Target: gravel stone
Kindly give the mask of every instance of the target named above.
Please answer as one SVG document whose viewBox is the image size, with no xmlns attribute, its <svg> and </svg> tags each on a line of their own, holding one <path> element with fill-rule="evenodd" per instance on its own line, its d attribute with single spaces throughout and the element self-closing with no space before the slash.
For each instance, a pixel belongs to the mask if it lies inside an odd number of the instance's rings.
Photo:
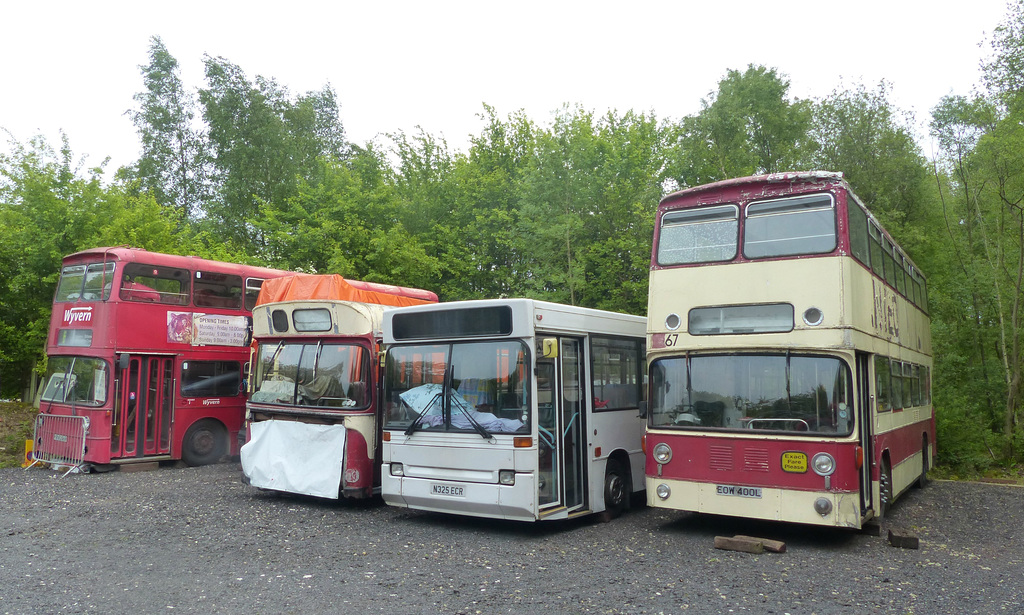
<svg viewBox="0 0 1024 615">
<path fill-rule="evenodd" d="M 238 462 L 195 468 L 168 465 L 149 472 L 68 475 L 42 469 L 0 471 L 0 613 L 432 613 L 479 614 L 503 613 L 688 614 L 720 613 L 797 614 L 868 613 L 932 614 L 953 613 L 1024 613 L 1024 489 L 1012 486 L 938 481 L 906 493 L 882 522 L 883 536 L 650 509 L 637 502 L 631 511 L 607 524 L 594 517 L 568 522 L 528 524 L 433 514 L 388 507 L 379 501 L 333 502 L 261 491 L 243 484 Z M 785 541 L 788 552 L 755 555 L 714 549 L 714 537 L 739 534 Z M 911 530 L 921 539 L 918 550 L 891 548 L 885 537 L 889 526 Z"/>
</svg>

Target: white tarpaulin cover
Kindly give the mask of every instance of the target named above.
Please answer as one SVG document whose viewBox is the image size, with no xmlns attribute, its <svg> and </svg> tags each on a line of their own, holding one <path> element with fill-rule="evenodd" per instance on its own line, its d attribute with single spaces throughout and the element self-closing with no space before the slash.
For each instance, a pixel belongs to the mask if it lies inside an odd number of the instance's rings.
<svg viewBox="0 0 1024 615">
<path fill-rule="evenodd" d="M 251 440 L 240 448 L 240 456 L 243 471 L 252 486 L 281 491 L 334 499 L 338 498 L 341 479 L 346 436 L 346 429 L 340 425 L 320 425 L 291 421 L 269 420 L 251 423 Z"/>
</svg>

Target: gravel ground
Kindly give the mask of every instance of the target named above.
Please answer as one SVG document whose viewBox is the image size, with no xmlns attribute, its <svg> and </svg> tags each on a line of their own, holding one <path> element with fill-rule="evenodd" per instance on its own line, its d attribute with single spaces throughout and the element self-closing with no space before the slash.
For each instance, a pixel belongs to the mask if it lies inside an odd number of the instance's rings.
<svg viewBox="0 0 1024 615">
<path fill-rule="evenodd" d="M 610 524 L 591 519 L 552 524 L 526 524 L 445 516 L 386 507 L 378 501 L 337 503 L 266 493 L 242 484 L 239 464 L 229 463 L 199 468 L 164 467 L 148 472 L 59 476 L 50 470 L 0 470 L 0 612 L 21 613 L 639 613 L 1009 613 L 1024 613 L 1024 489 L 1000 485 L 941 482 L 907 492 L 881 526 L 911 528 L 921 538 L 919 551 L 890 547 L 885 537 L 661 511 L 640 506 Z M 787 553 L 754 555 L 713 549 L 715 535 L 753 535 L 786 541 Z"/>
</svg>

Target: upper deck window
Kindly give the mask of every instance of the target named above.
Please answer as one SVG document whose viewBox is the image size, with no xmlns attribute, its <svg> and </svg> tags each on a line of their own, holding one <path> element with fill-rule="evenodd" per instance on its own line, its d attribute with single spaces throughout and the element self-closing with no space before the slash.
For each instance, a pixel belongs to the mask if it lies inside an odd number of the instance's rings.
<svg viewBox="0 0 1024 615">
<path fill-rule="evenodd" d="M 866 265 L 870 264 L 868 225 L 867 215 L 852 198 L 847 198 L 848 224 L 850 240 L 850 249 L 851 253 L 857 260 Z"/>
<path fill-rule="evenodd" d="M 159 303 L 178 305 L 186 305 L 189 292 L 189 281 L 190 271 L 183 269 L 157 266 L 138 263 L 129 263 L 125 267 L 119 295 L 122 300 Z"/>
<path fill-rule="evenodd" d="M 727 261 L 735 257 L 737 252 L 738 222 L 738 208 L 735 204 L 667 212 L 662 217 L 659 235 L 657 259 L 660 265 L 669 265 Z"/>
<path fill-rule="evenodd" d="M 235 275 L 198 271 L 195 275 L 193 304 L 198 307 L 207 307 L 229 309 L 239 309 L 242 305 L 243 290 L 242 277 Z"/>
<path fill-rule="evenodd" d="M 749 258 L 758 258 L 827 253 L 833 251 L 837 245 L 834 202 L 830 194 L 823 193 L 752 203 L 747 205 L 743 254 Z"/>
<path fill-rule="evenodd" d="M 104 263 L 97 263 L 65 266 L 62 270 L 61 276 L 54 302 L 87 301 L 107 300 L 110 294 L 115 265 L 112 261 Z"/>
<path fill-rule="evenodd" d="M 247 278 L 245 284 L 245 291 L 244 306 L 247 311 L 252 311 L 256 304 L 260 290 L 264 281 L 263 279 L 257 278 Z"/>
</svg>

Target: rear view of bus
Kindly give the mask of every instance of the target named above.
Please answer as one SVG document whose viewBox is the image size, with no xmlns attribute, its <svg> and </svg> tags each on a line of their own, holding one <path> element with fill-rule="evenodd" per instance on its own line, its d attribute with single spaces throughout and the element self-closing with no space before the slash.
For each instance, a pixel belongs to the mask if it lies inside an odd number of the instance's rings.
<svg viewBox="0 0 1024 615">
<path fill-rule="evenodd" d="M 379 490 L 379 453 L 378 391 L 380 381 L 381 323 L 385 307 L 436 303 L 438 297 L 430 291 L 347 280 L 335 275 L 297 275 L 265 282 L 253 314 L 255 349 L 251 393 L 247 408 L 248 441 L 241 448 L 241 463 L 246 482 L 259 488 L 331 499 L 369 497 Z"/>
<path fill-rule="evenodd" d="M 930 398 L 931 346 L 924 277 L 853 194 L 841 174 L 816 172 L 742 178 L 684 190 L 665 197 L 659 206 L 651 264 L 649 306 L 649 362 L 651 389 L 646 442 L 648 503 L 653 506 L 706 513 L 857 529 L 868 519 L 883 515 L 896 496 L 915 482 L 925 483 L 934 452 L 934 416 Z"/>
<path fill-rule="evenodd" d="M 596 512 L 611 517 L 628 508 L 631 492 L 643 488 L 642 421 L 639 414 L 643 385 L 645 319 L 640 317 L 523 299 L 457 302 L 392 310 L 385 314 L 384 332 L 387 349 L 383 393 L 382 495 L 388 504 L 438 512 L 527 521 L 569 518 Z"/>
</svg>

